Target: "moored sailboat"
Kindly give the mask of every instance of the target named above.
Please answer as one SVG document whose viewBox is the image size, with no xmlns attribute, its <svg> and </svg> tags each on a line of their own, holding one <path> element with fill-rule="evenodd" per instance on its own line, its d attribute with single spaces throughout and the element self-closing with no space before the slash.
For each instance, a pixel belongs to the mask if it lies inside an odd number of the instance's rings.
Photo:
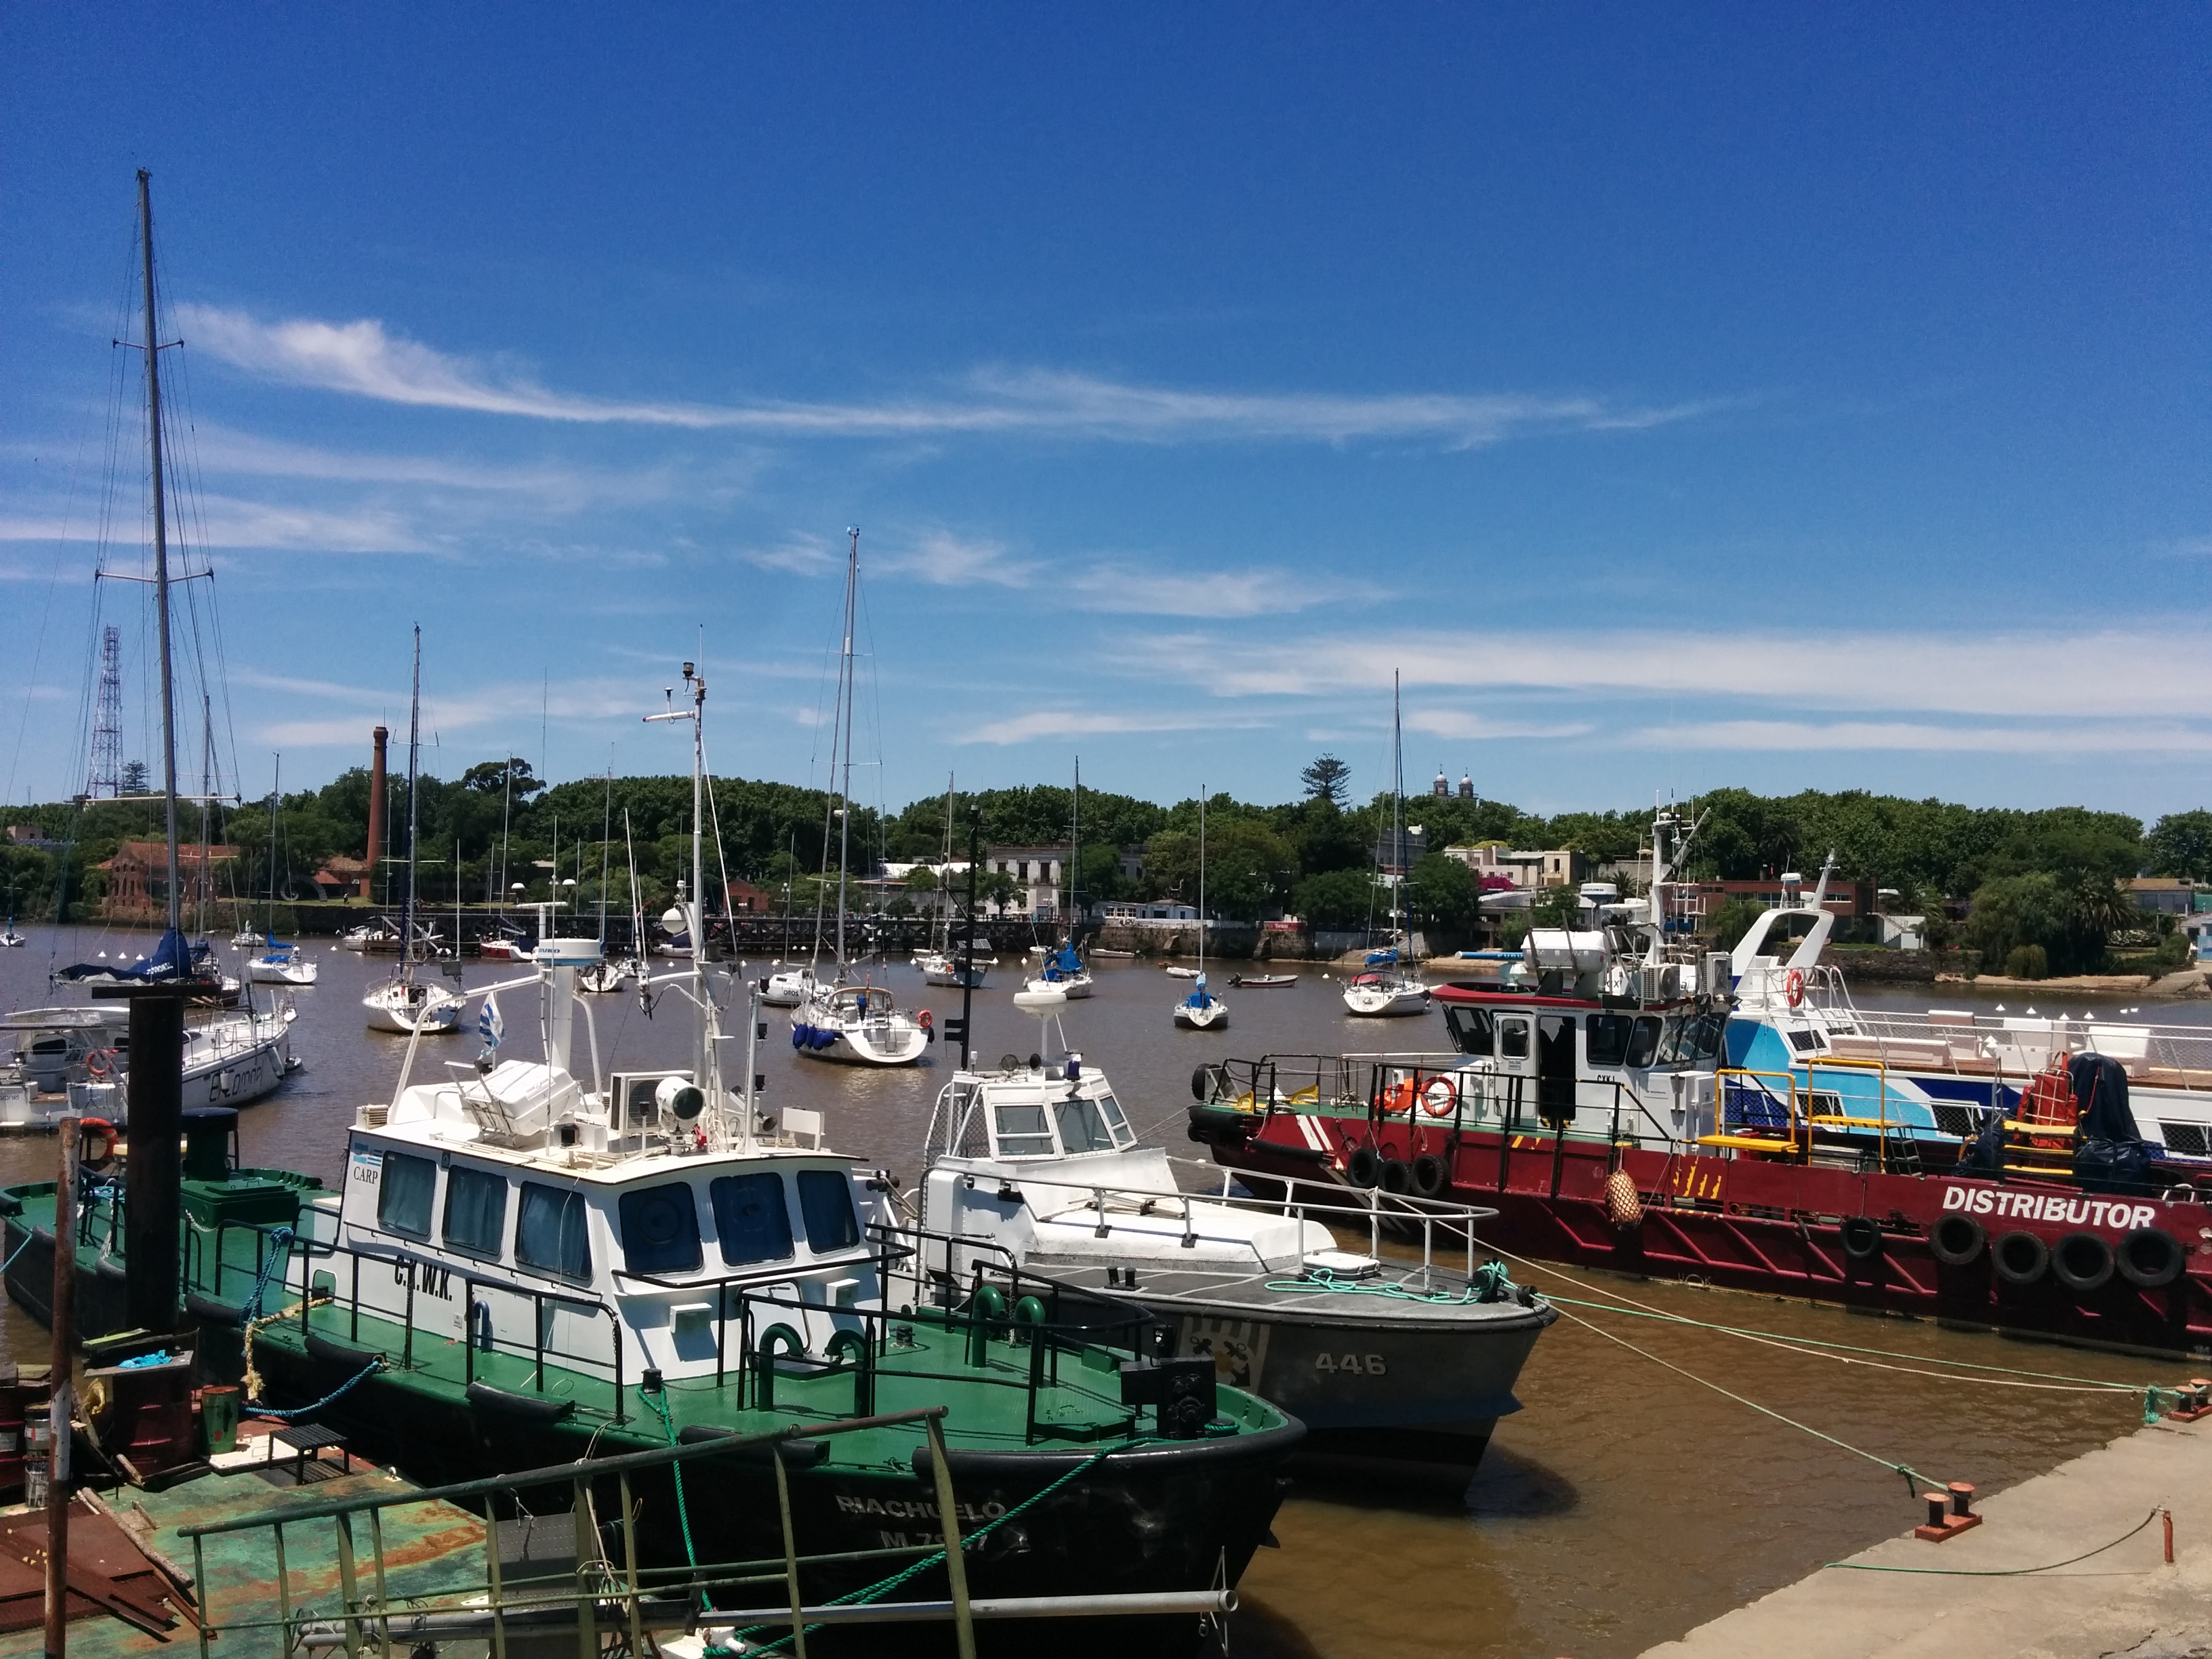
<svg viewBox="0 0 2212 1659">
<path fill-rule="evenodd" d="M 416 854 L 420 702 L 420 625 L 415 629 L 408 779 L 407 873 L 399 933 L 400 962 L 386 984 L 371 991 L 362 999 L 369 1029 L 399 1035 L 447 1034 L 458 1030 L 465 1002 L 456 992 L 416 975 L 417 959 L 432 959 L 435 947 L 425 949 L 416 916 Z"/>
</svg>

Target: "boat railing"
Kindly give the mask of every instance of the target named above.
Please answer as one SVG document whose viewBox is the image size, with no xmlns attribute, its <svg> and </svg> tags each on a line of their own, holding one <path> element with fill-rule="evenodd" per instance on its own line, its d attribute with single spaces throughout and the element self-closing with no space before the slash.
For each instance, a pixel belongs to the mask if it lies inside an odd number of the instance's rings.
<svg viewBox="0 0 2212 1659">
<path fill-rule="evenodd" d="M 546 1394 L 548 1362 L 588 1375 L 604 1372 L 611 1390 L 613 1420 L 626 1421 L 626 1362 L 620 1312 L 604 1297 L 474 1272 L 455 1262 L 429 1259 L 390 1246 L 368 1248 L 301 1237 L 294 1230 L 267 1224 L 222 1219 L 211 1229 L 191 1224 L 185 1249 L 185 1280 L 219 1302 L 225 1300 L 226 1274 L 242 1285 L 250 1304 L 258 1286 L 263 1304 L 256 1317 L 278 1311 L 269 1301 L 298 1296 L 303 1331 L 313 1331 L 313 1308 L 343 1302 L 348 1344 L 359 1345 L 363 1312 L 362 1265 L 392 1271 L 400 1297 L 397 1309 L 372 1298 L 366 1310 L 369 1319 L 400 1325 L 402 1346 L 395 1362 L 402 1370 L 413 1368 L 417 1330 L 442 1345 L 455 1339 L 417 1322 L 418 1303 L 426 1296 L 444 1306 L 452 1283 L 461 1283 L 465 1383 L 477 1382 L 477 1355 L 505 1350 L 531 1355 L 534 1392 Z M 604 1316 L 611 1338 L 605 1352 L 594 1352 L 550 1341 L 549 1313 L 564 1309 L 583 1313 L 591 1328 Z M 488 1297 L 497 1296 L 529 1306 L 531 1340 L 505 1334 Z M 241 1232 L 254 1238 L 254 1267 L 229 1261 L 226 1239 Z M 347 1264 L 343 1297 L 334 1267 L 342 1257 Z"/>
<path fill-rule="evenodd" d="M 1695 1137 L 1696 1146 L 1721 1152 L 1756 1152 L 1798 1158 L 1810 1154 L 1811 1131 L 1800 1102 L 1798 1079 L 1794 1073 L 1723 1066 L 1716 1073 L 1715 1127 L 1712 1132 Z"/>
<path fill-rule="evenodd" d="M 2212 1090 L 2212 1029 L 2079 1017 L 1960 1010 L 1908 1011 L 1851 1008 L 1847 1029 L 1831 1029 L 1830 1047 L 1851 1054 L 1861 1046 L 1901 1067 L 1990 1078 L 1995 1089 L 2020 1088 L 2027 1079 L 2077 1052 L 2094 1052 L 2119 1060 L 2132 1083 L 2194 1091 Z"/>
<path fill-rule="evenodd" d="M 977 1618 L 1227 1613 L 1236 1606 L 1232 1591 L 969 1600 L 961 1518 L 939 1406 L 686 1443 L 423 1489 L 377 1482 L 370 1492 L 305 1503 L 289 1502 L 179 1530 L 192 1551 L 201 1659 L 221 1638 L 228 1648 L 273 1636 L 280 1653 L 420 1651 L 445 1644 L 481 1644 L 491 1659 L 507 1659 L 511 1641 L 534 1651 L 573 1638 L 580 1654 L 603 1652 L 602 1630 L 632 1656 L 656 1650 L 647 1641 L 709 1626 L 734 1650 L 737 1632 L 785 1628 L 802 1655 L 807 1630 L 863 1622 L 951 1622 L 960 1653 L 973 1655 Z M 823 1557 L 801 1554 L 781 1445 L 883 1429 L 921 1428 L 928 1447 L 940 1536 Z M 672 1477 L 678 1510 L 684 1465 L 764 1449 L 775 1476 L 781 1558 L 641 1567 L 640 1528 L 649 1523 L 633 1479 Z M 810 1606 L 803 1600 L 802 1570 L 825 1565 L 925 1563 L 942 1553 L 949 1595 L 944 1601 L 888 1602 L 850 1596 L 839 1605 Z M 546 1492 L 567 1493 L 577 1547 L 574 1567 L 555 1574 L 516 1578 L 500 1547 L 502 1522 L 542 1513 Z M 209 1571 L 210 1540 L 266 1534 L 275 1570 L 276 1617 L 224 1617 L 215 1592 L 230 1576 Z M 453 1508 L 483 1516 L 483 1574 L 473 1582 L 454 1583 L 449 1558 L 429 1593 L 410 1581 L 426 1528 L 444 1534 Z M 327 1593 L 307 1572 L 334 1561 L 337 1607 L 312 1605 L 307 1597 Z M 750 1589 L 775 1599 L 777 1606 L 730 1608 Z M 328 1523 L 331 1554 L 323 1555 L 319 1528 Z M 246 1574 L 258 1595 L 265 1575 Z M 417 1520 L 404 1511 L 441 1506 Z"/>
</svg>

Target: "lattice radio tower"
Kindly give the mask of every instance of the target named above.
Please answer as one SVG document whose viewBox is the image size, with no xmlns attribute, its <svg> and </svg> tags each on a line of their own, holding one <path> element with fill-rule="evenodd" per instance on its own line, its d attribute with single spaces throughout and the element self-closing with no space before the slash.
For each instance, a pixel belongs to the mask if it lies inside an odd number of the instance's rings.
<svg viewBox="0 0 2212 1659">
<path fill-rule="evenodd" d="M 93 798 L 114 798 L 121 794 L 121 714 L 120 628 L 113 624 L 104 628 L 94 726 L 92 737 L 90 773 L 87 793 Z"/>
</svg>

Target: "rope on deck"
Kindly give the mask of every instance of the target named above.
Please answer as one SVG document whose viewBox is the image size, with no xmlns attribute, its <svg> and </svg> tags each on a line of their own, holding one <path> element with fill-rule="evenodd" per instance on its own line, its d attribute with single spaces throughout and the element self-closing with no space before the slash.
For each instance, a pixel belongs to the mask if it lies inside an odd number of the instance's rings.
<svg viewBox="0 0 2212 1659">
<path fill-rule="evenodd" d="M 383 1368 L 385 1362 L 380 1355 L 373 1358 L 356 1374 L 324 1397 L 310 1405 L 288 1409 L 275 1409 L 251 1401 L 255 1414 L 289 1422 L 319 1411 L 331 1404 L 371 1375 Z"/>
<path fill-rule="evenodd" d="M 1395 1282 L 1373 1282 L 1339 1277 L 1327 1267 L 1309 1267 L 1300 1279 L 1268 1280 L 1264 1288 L 1277 1292 L 1331 1293 L 1376 1297 L 1431 1305 L 1465 1305 L 1510 1300 L 1515 1287 L 1500 1262 L 1493 1261 L 1480 1265 L 1468 1285 L 1459 1291 L 1445 1289 L 1419 1291 Z"/>
</svg>

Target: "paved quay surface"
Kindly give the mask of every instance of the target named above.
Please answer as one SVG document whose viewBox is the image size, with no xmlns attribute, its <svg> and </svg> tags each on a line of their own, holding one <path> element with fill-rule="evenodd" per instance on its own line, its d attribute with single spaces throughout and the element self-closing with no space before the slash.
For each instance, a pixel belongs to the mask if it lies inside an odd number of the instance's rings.
<svg viewBox="0 0 2212 1659">
<path fill-rule="evenodd" d="M 1975 1504 L 1984 1524 L 1939 1545 L 1903 1535 L 1849 1559 L 1860 1565 L 1951 1569 L 1942 1576 L 1826 1569 L 1647 1651 L 1647 1659 L 1979 1659 L 1983 1655 L 2015 1659 L 2212 1659 L 2212 1418 L 2189 1425 L 2162 1421 Z M 1953 1576 L 1960 1569 L 1991 1573 L 2064 1561 L 2119 1538 L 2159 1506 L 2173 1514 L 2175 1564 L 2166 1565 L 2158 1519 L 2117 1547 L 2055 1571 L 2003 1577 Z"/>
</svg>

